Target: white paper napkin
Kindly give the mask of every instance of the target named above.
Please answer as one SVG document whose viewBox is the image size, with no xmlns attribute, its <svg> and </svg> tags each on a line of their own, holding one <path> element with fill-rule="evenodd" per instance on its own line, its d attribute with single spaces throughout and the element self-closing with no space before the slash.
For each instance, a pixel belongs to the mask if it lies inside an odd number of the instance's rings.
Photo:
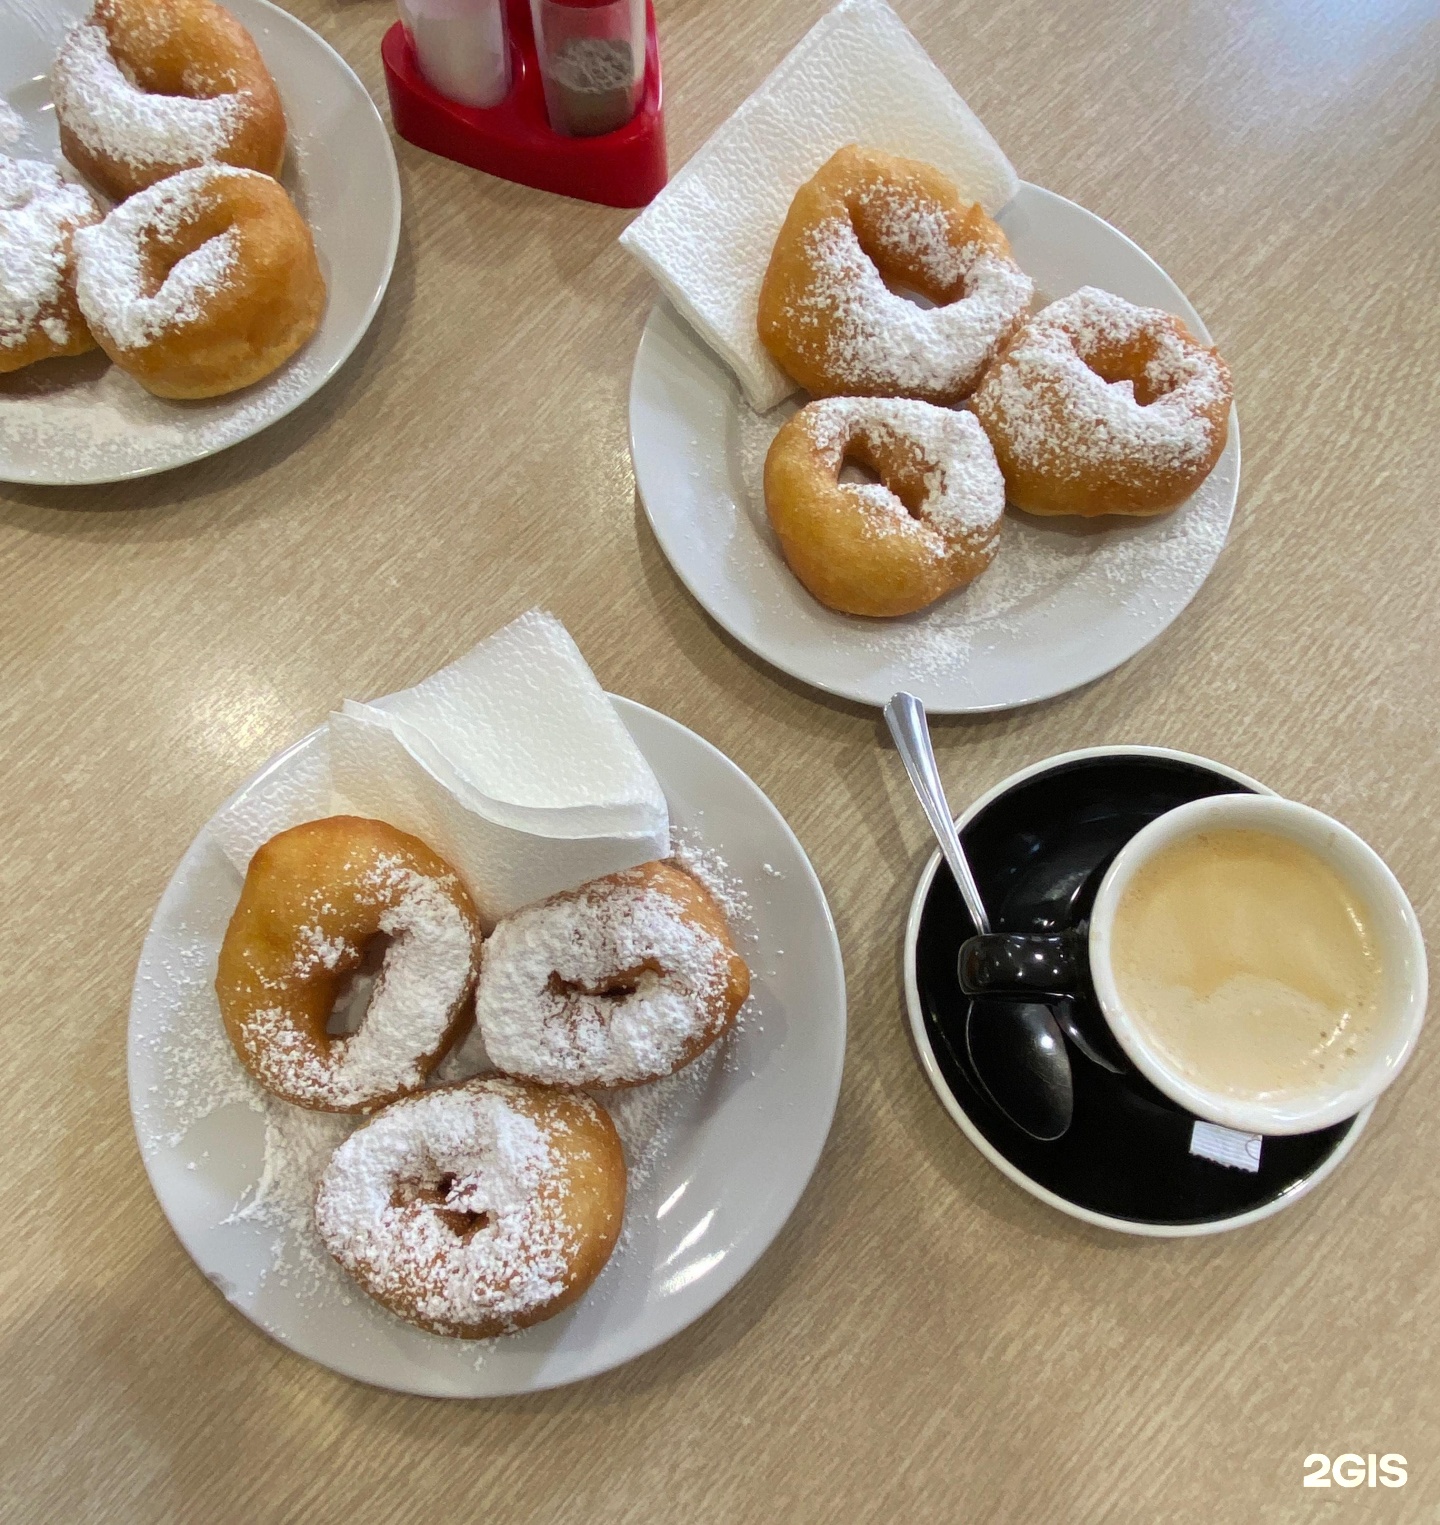
<svg viewBox="0 0 1440 1525">
<path fill-rule="evenodd" d="M 669 854 L 669 820 L 662 789 L 563 625 L 544 611 L 532 610 L 417 686 L 369 703 L 350 701 L 328 721 L 327 746 L 217 818 L 210 830 L 242 873 L 257 846 L 284 828 L 339 811 L 374 816 L 420 837 L 458 870 L 488 923 L 545 895 Z"/>
<path fill-rule="evenodd" d="M 255 851 L 267 840 L 288 827 L 331 814 L 344 813 L 345 805 L 334 800 L 327 752 L 323 746 L 306 748 L 294 761 L 275 761 L 260 783 L 249 786 L 238 803 L 226 806 L 209 823 L 208 832 L 243 876 Z"/>
<path fill-rule="evenodd" d="M 1011 199 L 1019 184 L 1015 171 L 988 132 L 889 6 L 881 0 L 842 0 L 804 38 L 623 233 L 620 242 L 647 267 L 676 308 L 733 369 L 752 408 L 766 412 L 797 388 L 770 358 L 757 334 L 758 295 L 776 237 L 797 189 L 837 150 L 851 142 L 923 160 L 940 168 L 971 198 L 993 213 Z"/>
<path fill-rule="evenodd" d="M 1214 1162 L 1251 1173 L 1259 1173 L 1263 1140 L 1261 1135 L 1244 1133 L 1198 1119 L 1193 1123 L 1190 1147 L 1190 1153 Z"/>
</svg>

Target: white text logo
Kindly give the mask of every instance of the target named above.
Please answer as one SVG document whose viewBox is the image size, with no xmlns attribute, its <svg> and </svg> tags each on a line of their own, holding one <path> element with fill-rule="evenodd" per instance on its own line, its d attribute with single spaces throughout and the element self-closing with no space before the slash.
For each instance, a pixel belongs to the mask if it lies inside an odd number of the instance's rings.
<svg viewBox="0 0 1440 1525">
<path fill-rule="evenodd" d="M 1304 1487 L 1330 1487 L 1332 1483 L 1343 1488 L 1355 1488 L 1360 1486 L 1398 1488 L 1404 1486 L 1407 1480 L 1407 1462 L 1405 1457 L 1396 1453 L 1360 1455 L 1356 1453 L 1344 1453 L 1332 1459 L 1321 1453 L 1314 1453 L 1304 1458 Z"/>
</svg>

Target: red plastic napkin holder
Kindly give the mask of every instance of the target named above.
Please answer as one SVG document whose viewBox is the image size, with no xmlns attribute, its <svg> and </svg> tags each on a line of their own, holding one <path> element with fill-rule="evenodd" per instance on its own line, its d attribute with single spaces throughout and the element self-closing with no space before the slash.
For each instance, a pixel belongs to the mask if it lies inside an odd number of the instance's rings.
<svg viewBox="0 0 1440 1525">
<path fill-rule="evenodd" d="M 667 171 L 660 66 L 653 4 L 647 4 L 646 77 L 639 108 L 631 121 L 617 131 L 592 137 L 570 137 L 553 131 L 547 118 L 528 0 L 507 0 L 512 76 L 510 92 L 495 108 L 470 108 L 442 96 L 421 75 L 409 35 L 398 20 L 383 37 L 381 51 L 394 125 L 400 136 L 424 149 L 501 178 L 565 196 L 617 207 L 644 207 L 666 183 Z"/>
</svg>

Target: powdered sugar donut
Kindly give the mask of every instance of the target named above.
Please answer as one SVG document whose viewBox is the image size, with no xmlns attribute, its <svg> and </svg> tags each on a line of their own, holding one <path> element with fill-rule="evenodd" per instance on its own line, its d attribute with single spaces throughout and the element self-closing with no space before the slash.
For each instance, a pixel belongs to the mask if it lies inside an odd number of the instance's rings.
<svg viewBox="0 0 1440 1525">
<path fill-rule="evenodd" d="M 77 355 L 95 348 L 95 342 L 79 310 L 75 297 L 72 240 L 75 229 L 100 221 L 101 209 L 87 190 L 64 181 L 52 165 L 0 155 L 0 373 L 14 371 L 39 360 L 64 355 Z"/>
<path fill-rule="evenodd" d="M 1213 469 L 1226 443 L 1233 388 L 1228 368 L 1215 349 L 1199 344 L 1182 321 L 1158 309 L 1140 307 L 1097 288 L 1085 287 L 1041 310 L 1010 341 L 973 398 L 973 409 L 991 438 L 1011 503 L 1029 512 L 1046 515 L 1156 514 L 1174 507 L 1192 493 Z"/>
<path fill-rule="evenodd" d="M 484 1339 L 547 1319 L 578 1299 L 604 1268 L 622 1228 L 627 1171 L 619 1136 L 604 1109 L 582 1094 L 489 1077 L 435 1089 L 389 1106 L 341 1143 L 322 1176 L 315 1203 L 315 1226 L 331 1254 L 367 1293 L 395 1314 L 435 1334 Z"/>
<path fill-rule="evenodd" d="M 90 15 L 66 35 L 50 75 L 63 155 L 114 200 L 120 200 L 185 168 L 218 161 L 278 176 L 284 156 L 286 124 L 278 93 L 253 39 L 234 17 L 211 0 L 97 0 Z"/>
<path fill-rule="evenodd" d="M 957 402 L 972 391 L 999 346 L 1021 321 L 1033 296 L 1033 284 L 1010 256 L 1006 236 L 978 205 L 967 204 L 944 174 L 927 164 L 852 145 L 839 150 L 797 193 L 776 242 L 759 297 L 759 336 L 786 373 L 815 396 L 906 396 L 941 404 Z M 916 291 L 936 305 L 928 310 L 896 293 L 887 282 Z"/>
<path fill-rule="evenodd" d="M 367 1109 L 418 1089 L 468 1025 L 481 939 L 479 918 L 470 897 L 449 866 L 419 840 L 382 822 L 340 815 L 296 826 L 268 840 L 254 855 L 221 947 L 215 981 L 221 1014 L 238 1057 L 260 1084 L 283 1099 L 303 1107 L 342 1113 Z M 383 956 L 359 1031 L 333 1036 L 326 1029 L 343 985 L 380 942 Z"/>
<path fill-rule="evenodd" d="M 973 416 L 912 399 L 832 398 L 813 402 L 793 416 L 776 435 L 765 461 L 764 486 L 767 512 L 789 567 L 816 599 L 841 612 L 876 617 L 913 613 L 979 576 L 994 558 L 1005 504 L 1004 483 L 988 440 Z M 879 483 L 841 483 L 838 474 L 848 458 L 878 473 Z"/>
<path fill-rule="evenodd" d="M 674 864 L 654 862 L 597 880 L 503 918 L 489 940 L 476 999 L 477 1022 L 491 1061 L 503 1072 L 549 1085 L 625 1086 L 657 1079 L 690 1062 L 728 1028 L 749 992 L 749 970 L 734 948 L 722 913 L 707 889 Z"/>
<path fill-rule="evenodd" d="M 313 335 L 322 314 L 326 293 L 311 234 L 278 181 L 252 171 L 222 166 L 200 166 L 160 182 L 118 206 L 98 226 L 82 229 L 75 239 L 78 302 L 97 340 L 115 363 L 157 396 L 206 399 L 236 390 L 269 375 Z"/>
</svg>

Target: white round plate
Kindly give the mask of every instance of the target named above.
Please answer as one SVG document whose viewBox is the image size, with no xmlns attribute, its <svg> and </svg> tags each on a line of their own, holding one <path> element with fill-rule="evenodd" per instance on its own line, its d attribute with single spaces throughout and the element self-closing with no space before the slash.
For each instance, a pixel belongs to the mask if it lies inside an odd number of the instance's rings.
<svg viewBox="0 0 1440 1525">
<path fill-rule="evenodd" d="M 679 834 L 725 859 L 727 881 L 743 886 L 751 912 L 737 939 L 753 973 L 752 998 L 732 1035 L 670 1081 L 617 1094 L 622 1137 L 651 1134 L 644 1160 L 632 1159 L 624 1235 L 602 1276 L 576 1306 L 528 1331 L 479 1344 L 431 1335 L 390 1316 L 356 1289 L 322 1251 L 306 1217 L 282 1230 L 243 1214 L 261 1183 L 267 1121 L 261 1095 L 240 1069 L 224 1035 L 212 984 L 220 940 L 237 900 L 241 880 L 207 829 L 189 848 L 161 899 L 142 952 L 132 999 L 128 1045 L 130 1103 L 145 1165 L 159 1202 L 189 1254 L 239 1311 L 289 1348 L 347 1376 L 392 1389 L 440 1397 L 481 1397 L 540 1390 L 604 1372 L 667 1340 L 713 1306 L 753 1265 L 791 1214 L 818 1160 L 838 1096 L 845 1046 L 845 988 L 839 945 L 822 890 L 800 844 L 760 789 L 721 753 L 682 725 L 639 704 L 616 698 L 616 708 L 664 787 Z M 318 731 L 265 766 L 233 799 L 267 786 L 286 770 L 302 770 L 324 738 Z M 321 1130 L 333 1122 L 324 1114 L 298 1114 Z M 294 1120 L 299 1110 L 271 1101 Z"/>
<path fill-rule="evenodd" d="M 768 443 L 797 406 L 795 400 L 761 416 L 750 410 L 729 371 L 667 303 L 652 310 L 637 353 L 630 390 L 631 447 L 638 489 L 656 537 L 679 577 L 710 615 L 741 644 L 791 676 L 831 694 L 877 707 L 905 688 L 938 713 L 986 712 L 1034 702 L 1088 683 L 1134 655 L 1163 631 L 1194 596 L 1224 545 L 1236 499 L 1241 461 L 1238 424 L 1232 410 L 1229 441 L 1214 471 L 1198 491 L 1173 513 L 1150 520 L 1046 520 L 1010 512 L 994 564 L 976 583 L 917 615 L 879 622 L 834 613 L 814 600 L 787 569 L 766 519 L 761 478 Z M 1102 219 L 1052 192 L 1024 183 L 999 218 L 1016 258 L 1048 301 L 1090 284 L 1179 315 L 1205 343 L 1209 333 L 1181 291 L 1145 252 Z"/>
<path fill-rule="evenodd" d="M 150 475 L 211 455 L 263 430 L 307 400 L 335 374 L 368 329 L 390 279 L 400 228 L 400 186 L 389 135 L 368 93 L 346 63 L 317 34 L 268 0 L 225 0 L 229 8 L 253 35 L 278 85 L 291 132 L 282 182 L 311 226 L 329 294 L 321 325 L 308 344 L 270 377 L 231 396 L 196 403 L 155 398 L 96 353 L 82 357 L 52 360 L 0 377 L 0 481 L 42 485 L 92 484 Z M 61 162 L 47 75 L 62 35 L 86 9 L 82 0 L 0 0 L 0 153 Z"/>
</svg>

